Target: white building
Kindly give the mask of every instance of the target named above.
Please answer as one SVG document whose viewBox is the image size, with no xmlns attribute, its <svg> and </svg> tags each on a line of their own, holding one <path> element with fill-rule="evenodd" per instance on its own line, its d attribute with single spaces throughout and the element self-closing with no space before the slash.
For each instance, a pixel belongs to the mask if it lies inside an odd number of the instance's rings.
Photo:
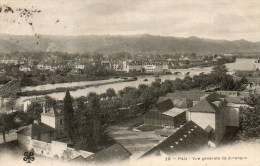
<svg viewBox="0 0 260 166">
<path fill-rule="evenodd" d="M 22 65 L 19 67 L 19 71 L 26 72 L 32 71 L 30 70 L 32 69 L 28 66 Z"/>
<path fill-rule="evenodd" d="M 37 98 L 33 98 L 27 99 L 22 102 L 23 106 L 23 111 L 26 112 L 27 112 L 28 108 L 33 102 L 38 103 L 42 106 L 44 110 L 46 109 L 47 105 L 47 99 L 44 97 L 35 97 Z"/>
<path fill-rule="evenodd" d="M 44 70 L 44 64 L 40 63 L 37 65 L 37 69 L 42 70 Z"/>
<path fill-rule="evenodd" d="M 156 68 L 156 65 L 150 64 L 146 64 L 148 65 L 144 65 L 143 67 L 146 73 L 153 73 Z"/>
<path fill-rule="evenodd" d="M 64 127 L 64 116 L 63 111 L 59 109 L 49 108 L 50 109 L 45 109 L 41 115 L 41 122 L 55 129 L 56 131 L 56 138 L 61 138 L 65 136 Z"/>
<path fill-rule="evenodd" d="M 85 69 L 85 65 L 83 64 L 77 64 L 76 66 L 75 64 L 75 69 L 81 69 L 81 70 Z"/>
</svg>

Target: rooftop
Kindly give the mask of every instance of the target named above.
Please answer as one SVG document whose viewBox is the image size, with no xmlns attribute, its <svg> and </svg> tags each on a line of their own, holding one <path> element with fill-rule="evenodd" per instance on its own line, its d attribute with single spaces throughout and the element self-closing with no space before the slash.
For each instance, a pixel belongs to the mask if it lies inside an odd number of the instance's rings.
<svg viewBox="0 0 260 166">
<path fill-rule="evenodd" d="M 54 117 L 58 116 L 62 116 L 64 112 L 60 109 L 56 108 L 55 108 L 51 107 L 53 108 L 48 108 L 46 111 L 46 113 L 42 113 L 42 115 L 50 116 Z"/>
<path fill-rule="evenodd" d="M 166 99 L 168 100 L 165 100 L 161 102 L 156 104 L 154 107 L 157 111 L 161 112 L 161 113 L 169 110 L 173 108 L 174 107 L 173 103 L 170 99 Z"/>
<path fill-rule="evenodd" d="M 201 112 L 210 113 L 214 113 L 218 111 L 219 111 L 218 105 L 217 107 L 214 103 L 219 103 L 223 102 L 223 99 L 219 97 L 221 96 L 216 93 L 212 93 L 208 95 L 206 97 L 199 102 L 189 109 L 190 112 Z"/>
<path fill-rule="evenodd" d="M 89 156 L 84 160 L 88 162 L 96 163 L 100 162 L 101 163 L 105 163 L 109 161 L 116 160 L 124 160 L 128 158 L 132 155 L 129 151 L 120 144 L 118 143 L 117 143 L 113 145 L 92 155 Z"/>
<path fill-rule="evenodd" d="M 205 99 L 203 99 L 203 100 L 196 104 L 188 110 L 191 112 L 201 112 L 210 113 L 214 113 L 218 111 L 217 105 L 216 107 L 213 103 L 212 103 L 208 101 Z"/>
<path fill-rule="evenodd" d="M 20 134 L 25 136 L 29 136 L 33 137 L 34 136 L 38 136 L 40 134 L 45 133 L 49 133 L 55 131 L 55 129 L 45 124 L 40 122 L 35 122 L 37 123 L 34 123 L 18 131 L 17 130 L 17 134 Z"/>
<path fill-rule="evenodd" d="M 168 115 L 174 117 L 186 111 L 188 109 L 182 109 L 174 107 L 174 108 L 171 109 L 163 113 L 163 114 Z"/>
<path fill-rule="evenodd" d="M 81 155 L 79 155 L 79 156 L 71 160 L 68 161 L 70 162 L 74 162 L 81 163 L 85 162 L 85 158 Z"/>
<path fill-rule="evenodd" d="M 207 145 L 208 141 L 208 135 L 205 130 L 204 130 L 195 123 L 193 121 L 189 121 L 183 126 L 177 130 L 177 131 L 167 138 L 162 142 L 154 147 L 150 150 L 141 156 L 140 158 L 144 158 L 153 154 L 157 154 L 161 152 L 165 153 L 165 154 L 169 155 L 176 152 L 191 150 L 195 150 L 203 146 Z"/>
<path fill-rule="evenodd" d="M 48 100 L 44 97 L 38 97 L 34 98 L 31 98 L 23 100 L 23 102 L 28 101 L 35 102 L 39 102 L 46 101 Z"/>
</svg>

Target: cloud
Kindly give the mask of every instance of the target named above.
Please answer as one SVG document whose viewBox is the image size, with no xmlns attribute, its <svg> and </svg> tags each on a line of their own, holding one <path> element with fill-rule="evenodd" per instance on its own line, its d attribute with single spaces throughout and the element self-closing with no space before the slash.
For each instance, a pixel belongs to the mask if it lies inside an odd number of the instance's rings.
<svg viewBox="0 0 260 166">
<path fill-rule="evenodd" d="M 66 0 L 47 0 L 43 1 L 37 0 L 2 0 L 1 4 L 8 4 L 15 7 L 29 7 L 33 6 L 43 11 L 34 17 L 35 31 L 38 33 L 56 35 L 76 35 L 99 34 L 120 34 L 125 35 L 143 33 L 148 33 L 158 35 L 166 35 L 181 36 L 185 37 L 194 36 L 225 39 L 227 37 L 231 40 L 236 40 L 242 38 L 249 40 L 256 41 L 260 41 L 260 0 L 221 0 L 217 1 L 199 0 L 179 0 L 175 1 L 169 0 L 123 0 L 78 0 L 74 1 Z M 0 33 L 25 34 L 30 34 L 34 33 L 25 25 L 14 25 L 11 23 L 15 16 L 0 16 Z M 59 24 L 53 24 L 58 19 L 60 20 Z"/>
</svg>

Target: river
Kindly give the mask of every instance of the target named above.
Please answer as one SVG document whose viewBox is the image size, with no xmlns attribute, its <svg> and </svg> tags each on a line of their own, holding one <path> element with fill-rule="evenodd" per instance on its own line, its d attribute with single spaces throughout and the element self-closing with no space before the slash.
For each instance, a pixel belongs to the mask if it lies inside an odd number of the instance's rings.
<svg viewBox="0 0 260 166">
<path fill-rule="evenodd" d="M 90 87 L 69 92 L 75 98 L 82 96 L 86 96 L 89 92 L 95 92 L 99 94 L 105 92 L 108 88 L 112 88 L 116 91 L 118 91 L 128 86 L 134 87 L 138 87 L 138 85 L 142 84 L 146 84 L 148 85 L 152 83 L 155 79 L 155 77 L 151 76 L 138 76 L 138 78 L 136 81 L 126 82 L 122 82 L 97 86 Z M 32 87 L 33 86 L 21 88 L 21 91 L 36 90 L 41 90 L 54 89 L 58 87 L 69 87 L 78 86 L 89 85 L 99 83 L 105 83 L 113 81 L 120 80 L 121 79 L 108 79 L 110 80 L 88 81 L 79 82 L 54 84 L 41 85 Z M 232 63 L 226 64 L 227 67 L 230 72 L 234 72 L 236 70 L 250 70 L 254 69 L 254 65 L 258 68 L 260 69 L 260 63 L 255 64 L 254 59 L 251 59 L 237 58 L 236 62 Z M 212 67 L 208 67 L 204 68 L 190 68 L 190 76 L 193 76 L 199 72 L 209 73 L 211 71 Z M 166 80 L 167 79 L 173 80 L 177 78 L 184 78 L 184 74 L 180 74 L 176 75 L 163 75 L 159 77 L 162 81 Z M 65 92 L 61 92 L 57 93 L 53 93 L 48 95 L 58 100 L 62 100 L 65 96 Z M 29 98 L 35 97 L 37 96 L 25 96 L 27 97 L 22 97 L 18 98 L 16 102 L 17 104 L 21 104 L 22 101 Z M 145 82 L 144 79 L 148 79 Z"/>
</svg>

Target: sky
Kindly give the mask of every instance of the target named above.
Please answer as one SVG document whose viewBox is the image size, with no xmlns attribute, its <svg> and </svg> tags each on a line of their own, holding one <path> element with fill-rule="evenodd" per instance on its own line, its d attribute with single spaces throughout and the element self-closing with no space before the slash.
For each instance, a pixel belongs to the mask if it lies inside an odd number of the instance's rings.
<svg viewBox="0 0 260 166">
<path fill-rule="evenodd" d="M 236 40 L 245 39 L 251 41 L 260 41 L 260 0 L 72 0 L 0 0 L 0 6 L 6 5 L 15 9 L 22 8 L 42 10 L 40 13 L 34 13 L 33 17 L 29 19 L 33 24 L 33 29 L 24 18 L 19 17 L 19 11 L 5 13 L 3 12 L 0 13 L 0 33 L 20 35 L 49 34 L 47 35 L 131 35 L 146 34 L 166 36 L 185 37 L 195 36 L 203 38 L 217 39 Z"/>
</svg>

